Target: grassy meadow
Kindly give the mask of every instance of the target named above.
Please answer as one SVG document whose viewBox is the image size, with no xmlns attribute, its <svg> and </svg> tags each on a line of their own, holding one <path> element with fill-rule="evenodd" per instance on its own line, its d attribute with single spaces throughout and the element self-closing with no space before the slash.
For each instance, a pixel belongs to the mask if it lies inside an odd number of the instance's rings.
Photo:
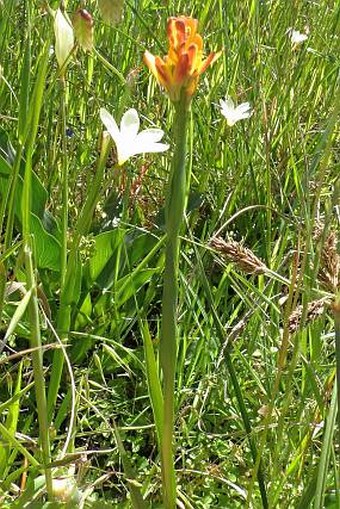
<svg viewBox="0 0 340 509">
<path fill-rule="evenodd" d="M 335 390 L 340 380 L 340 6 L 336 0 L 205 0 L 115 0 L 61 1 L 0 0 L 0 508 L 8 508 L 258 509 L 340 509 L 340 394 Z M 196 17 L 204 46 L 204 58 L 215 51 L 211 64 L 200 76 L 190 104 L 180 109 L 188 82 L 183 85 L 178 103 L 157 81 L 143 60 L 145 51 L 162 57 L 168 53 L 167 19 L 179 16 Z M 131 107 L 138 112 L 141 131 L 151 129 L 145 151 L 137 144 L 147 137 L 124 137 L 123 124 L 114 141 L 111 115 L 118 124 Z M 239 105 L 246 103 L 244 118 L 235 118 L 239 109 L 223 115 L 221 100 Z M 137 125 L 130 110 L 124 131 Z"/>
</svg>

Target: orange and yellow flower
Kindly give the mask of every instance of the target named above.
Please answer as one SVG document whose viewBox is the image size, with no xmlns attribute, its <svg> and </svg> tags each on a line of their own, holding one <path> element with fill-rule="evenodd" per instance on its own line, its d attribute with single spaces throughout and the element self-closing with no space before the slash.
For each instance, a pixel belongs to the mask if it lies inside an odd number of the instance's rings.
<svg viewBox="0 0 340 509">
<path fill-rule="evenodd" d="M 203 59 L 203 41 L 201 36 L 197 32 L 198 21 L 193 18 L 181 16 L 179 17 L 172 17 L 168 19 L 167 30 L 167 34 L 169 42 L 169 50 L 167 55 L 163 58 L 153 55 L 147 50 L 144 55 L 144 61 L 161 86 L 165 88 L 171 100 L 175 102 L 179 101 L 182 93 L 190 100 L 196 90 L 199 77 L 207 68 L 211 64 L 218 58 L 221 52 L 216 53 L 212 52 L 206 59 Z"/>
</svg>

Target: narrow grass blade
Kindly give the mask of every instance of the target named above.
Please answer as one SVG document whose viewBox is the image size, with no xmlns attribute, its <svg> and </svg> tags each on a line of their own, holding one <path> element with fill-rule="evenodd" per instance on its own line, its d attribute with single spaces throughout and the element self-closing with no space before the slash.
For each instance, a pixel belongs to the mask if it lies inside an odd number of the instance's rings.
<svg viewBox="0 0 340 509">
<path fill-rule="evenodd" d="M 160 445 L 161 442 L 163 426 L 163 415 L 162 411 L 163 407 L 163 398 L 161 386 L 159 378 L 157 365 L 155 357 L 153 344 L 151 338 L 149 328 L 147 322 L 144 321 L 141 328 L 143 339 L 146 367 L 147 380 L 151 404 L 154 416 L 158 441 Z"/>
<path fill-rule="evenodd" d="M 20 406 L 20 400 L 18 396 L 21 390 L 22 372 L 23 362 L 21 361 L 19 365 L 15 387 L 14 394 L 14 398 L 12 398 L 12 404 L 8 406 L 8 411 L 6 419 L 5 425 L 9 433 L 13 436 L 15 435 L 17 428 Z M 4 472 L 8 466 L 8 460 L 10 451 L 8 447 L 4 447 L 0 449 L 0 478 L 2 478 Z"/>
<path fill-rule="evenodd" d="M 15 448 L 28 460 L 31 465 L 38 467 L 39 463 L 19 441 L 15 437 L 1 422 L 0 424 L 0 436 L 6 441 L 14 448 Z"/>
<path fill-rule="evenodd" d="M 324 500 L 327 483 L 328 470 L 333 442 L 332 442 L 335 429 L 335 424 L 337 412 L 337 388 L 335 383 L 334 385 L 332 398 L 326 423 L 326 427 L 323 440 L 316 483 L 315 494 L 315 498 L 313 508 L 316 509 L 322 509 L 324 506 Z"/>
</svg>

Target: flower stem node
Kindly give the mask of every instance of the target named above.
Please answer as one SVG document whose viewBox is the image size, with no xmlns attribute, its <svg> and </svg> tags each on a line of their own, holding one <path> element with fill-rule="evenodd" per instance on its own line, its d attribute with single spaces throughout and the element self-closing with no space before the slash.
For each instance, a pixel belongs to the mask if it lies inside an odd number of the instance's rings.
<svg viewBox="0 0 340 509">
<path fill-rule="evenodd" d="M 167 30 L 167 35 L 169 43 L 169 50 L 167 55 L 163 58 L 153 55 L 147 50 L 144 55 L 144 61 L 159 83 L 167 92 L 171 101 L 177 103 L 180 99 L 183 92 L 187 98 L 187 102 L 189 103 L 197 87 L 199 76 L 220 56 L 221 52 L 213 52 L 205 59 L 203 59 L 203 41 L 201 36 L 197 32 L 198 21 L 193 18 L 181 16 L 179 17 L 172 17 L 168 19 Z"/>
</svg>

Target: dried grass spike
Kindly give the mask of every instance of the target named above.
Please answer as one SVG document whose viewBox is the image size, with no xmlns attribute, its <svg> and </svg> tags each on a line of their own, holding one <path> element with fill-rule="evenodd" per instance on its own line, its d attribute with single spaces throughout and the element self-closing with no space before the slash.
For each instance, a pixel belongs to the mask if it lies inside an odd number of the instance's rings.
<svg viewBox="0 0 340 509">
<path fill-rule="evenodd" d="M 311 323 L 320 317 L 324 313 L 327 303 L 326 299 L 319 299 L 312 301 L 308 304 L 306 320 L 305 325 Z M 303 310 L 303 305 L 299 305 L 291 314 L 288 321 L 288 327 L 291 334 L 297 332 L 300 327 Z"/>
<path fill-rule="evenodd" d="M 232 240 L 225 241 L 220 237 L 213 237 L 210 241 L 209 245 L 216 250 L 222 253 L 227 260 L 234 263 L 244 272 L 248 274 L 264 274 L 268 269 L 264 263 L 249 249 L 245 247 L 239 242 Z"/>
<path fill-rule="evenodd" d="M 320 266 L 319 272 L 318 274 L 320 282 L 324 285 L 326 289 L 334 293 L 336 292 L 339 286 L 340 266 L 340 256 L 337 251 L 337 236 L 335 232 L 331 231 L 327 237 L 321 253 Z"/>
</svg>

